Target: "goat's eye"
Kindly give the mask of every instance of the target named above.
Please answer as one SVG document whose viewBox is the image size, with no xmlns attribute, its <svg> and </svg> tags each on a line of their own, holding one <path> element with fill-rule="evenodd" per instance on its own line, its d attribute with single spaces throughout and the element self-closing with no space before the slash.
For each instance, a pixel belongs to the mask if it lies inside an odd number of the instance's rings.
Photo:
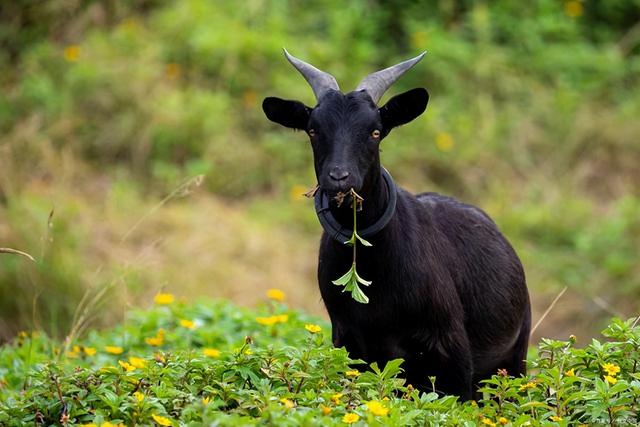
<svg viewBox="0 0 640 427">
<path fill-rule="evenodd" d="M 372 132 L 371 136 L 376 139 L 380 138 L 381 132 L 377 129 Z"/>
<path fill-rule="evenodd" d="M 309 129 L 307 132 L 310 137 L 312 137 L 316 135 L 316 133 L 315 129 Z"/>
</svg>

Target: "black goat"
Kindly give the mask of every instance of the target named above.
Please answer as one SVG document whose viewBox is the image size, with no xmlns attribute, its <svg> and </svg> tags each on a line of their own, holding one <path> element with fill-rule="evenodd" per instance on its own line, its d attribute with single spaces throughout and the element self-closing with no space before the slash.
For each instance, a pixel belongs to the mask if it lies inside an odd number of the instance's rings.
<svg viewBox="0 0 640 427">
<path fill-rule="evenodd" d="M 379 144 L 392 128 L 410 122 L 425 111 L 429 96 L 425 89 L 414 89 L 393 97 L 380 109 L 376 105 L 383 93 L 405 72 L 421 59 L 423 55 L 370 75 L 352 92 L 343 94 L 332 76 L 284 52 L 287 58 L 311 85 L 318 103 L 311 109 L 300 102 L 268 97 L 263 101 L 263 110 L 270 120 L 290 128 L 305 130 L 310 137 L 319 189 L 315 202 L 324 230 L 320 245 L 318 275 L 320 290 L 331 320 L 334 346 L 346 346 L 352 357 L 382 364 L 394 358 L 403 358 L 407 382 L 423 389 L 430 388 L 428 376 L 437 376 L 436 389 L 470 399 L 477 383 L 503 369 L 515 376 L 525 373 L 525 361 L 530 329 L 530 305 L 523 269 L 517 255 L 491 219 L 481 209 L 435 193 L 425 193 L 415 196 L 396 186 L 380 164 Z M 367 304 L 358 303 L 331 282 L 351 268 L 352 251 L 343 244 L 350 237 L 353 224 L 350 202 L 338 206 L 333 197 L 352 188 L 364 198 L 363 208 L 357 215 L 358 228 L 374 246 L 357 248 L 357 264 L 360 275 L 374 283 L 365 290 L 371 301 Z"/>
</svg>

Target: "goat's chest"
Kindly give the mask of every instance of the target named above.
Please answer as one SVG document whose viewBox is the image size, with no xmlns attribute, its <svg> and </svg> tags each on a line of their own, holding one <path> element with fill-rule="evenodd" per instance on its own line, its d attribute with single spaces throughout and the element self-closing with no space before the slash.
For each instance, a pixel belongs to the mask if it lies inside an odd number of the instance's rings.
<svg viewBox="0 0 640 427">
<path fill-rule="evenodd" d="M 370 286 L 359 286 L 369 299 L 369 304 L 362 304 L 353 300 L 349 292 L 343 292 L 344 288 L 331 283 L 350 268 L 352 259 L 347 256 L 342 257 L 337 253 L 327 253 L 320 257 L 318 272 L 319 286 L 323 299 L 331 318 L 353 326 L 368 328 L 397 328 L 404 325 L 423 323 L 433 310 L 429 308 L 434 304 L 430 289 L 431 281 L 427 263 L 413 260 L 383 251 L 364 251 L 359 249 L 356 266 L 359 275 L 366 280 L 372 281 Z"/>
</svg>

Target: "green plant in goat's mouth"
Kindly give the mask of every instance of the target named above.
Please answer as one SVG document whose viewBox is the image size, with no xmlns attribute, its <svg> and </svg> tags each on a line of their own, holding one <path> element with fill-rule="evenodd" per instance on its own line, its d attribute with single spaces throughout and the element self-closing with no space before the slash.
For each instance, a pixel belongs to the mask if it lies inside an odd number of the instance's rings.
<svg viewBox="0 0 640 427">
<path fill-rule="evenodd" d="M 353 250 L 353 261 L 350 269 L 342 276 L 331 282 L 335 285 L 344 287 L 343 292 L 350 292 L 353 299 L 359 303 L 366 304 L 369 302 L 369 298 L 365 295 L 359 285 L 368 286 L 373 282 L 364 279 L 358 275 L 356 268 L 356 250 L 358 241 L 364 246 L 372 247 L 372 244 L 357 234 L 356 218 L 357 206 L 363 202 L 363 198 L 356 193 L 353 188 L 346 194 L 341 194 L 337 203 L 341 203 L 343 198 L 350 193 L 352 199 L 353 219 L 353 230 L 351 238 L 343 244 L 352 246 Z"/>
</svg>

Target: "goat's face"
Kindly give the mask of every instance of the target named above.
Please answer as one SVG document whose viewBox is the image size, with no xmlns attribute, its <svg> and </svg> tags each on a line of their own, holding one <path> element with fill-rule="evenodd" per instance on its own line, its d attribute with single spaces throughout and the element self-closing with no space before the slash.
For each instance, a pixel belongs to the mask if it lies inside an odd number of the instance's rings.
<svg viewBox="0 0 640 427">
<path fill-rule="evenodd" d="M 287 127 L 307 131 L 312 147 L 316 174 L 320 187 L 331 195 L 341 192 L 345 192 L 352 188 L 357 192 L 365 192 L 370 177 L 379 172 L 379 146 L 381 141 L 393 127 L 407 123 L 417 117 L 425 110 L 428 100 L 428 92 L 420 87 L 391 98 L 382 108 L 378 108 L 369 94 L 364 89 L 344 94 L 337 90 L 328 90 L 318 100 L 318 104 L 313 108 L 308 107 L 300 102 L 271 97 L 266 98 L 263 103 L 263 109 L 268 119 Z"/>
</svg>

